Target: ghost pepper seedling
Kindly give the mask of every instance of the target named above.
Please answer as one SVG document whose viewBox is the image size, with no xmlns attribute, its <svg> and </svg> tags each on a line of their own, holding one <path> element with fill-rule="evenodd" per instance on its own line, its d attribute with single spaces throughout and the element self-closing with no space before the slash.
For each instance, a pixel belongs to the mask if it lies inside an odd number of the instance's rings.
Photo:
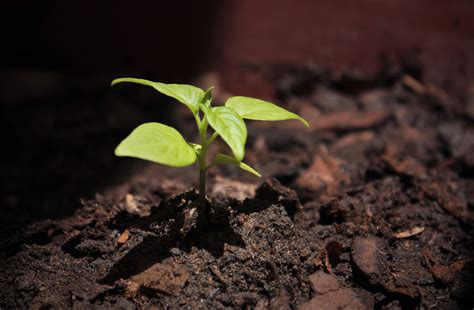
<svg viewBox="0 0 474 310">
<path fill-rule="evenodd" d="M 308 127 L 308 122 L 298 115 L 288 111 L 272 103 L 254 98 L 238 96 L 229 98 L 223 106 L 212 107 L 212 87 L 205 91 L 195 86 L 182 84 L 168 84 L 133 78 L 120 78 L 112 81 L 112 86 L 122 82 L 136 83 L 152 87 L 159 92 L 175 99 L 187 106 L 194 116 L 200 136 L 200 144 L 188 143 L 177 130 L 164 124 L 151 122 L 140 125 L 126 138 L 119 144 L 115 151 L 115 156 L 124 156 L 138 158 L 173 167 L 182 167 L 190 165 L 198 161 L 200 174 L 199 181 L 199 215 L 207 216 L 207 208 L 205 194 L 207 170 L 215 165 L 226 164 L 234 165 L 259 177 L 261 176 L 259 172 L 243 162 L 247 133 L 247 129 L 244 119 L 270 121 L 289 120 L 293 119 L 298 120 Z M 207 153 L 210 145 L 219 136 L 229 147 L 233 156 L 219 153 L 211 161 L 207 163 Z M 209 125 L 213 130 L 212 135 L 208 136 Z"/>
</svg>

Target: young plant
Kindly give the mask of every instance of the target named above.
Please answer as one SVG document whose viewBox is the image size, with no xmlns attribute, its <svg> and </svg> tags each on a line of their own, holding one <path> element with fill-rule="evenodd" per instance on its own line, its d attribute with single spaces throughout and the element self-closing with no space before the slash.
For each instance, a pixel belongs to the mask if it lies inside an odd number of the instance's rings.
<svg viewBox="0 0 474 310">
<path fill-rule="evenodd" d="M 202 217 L 206 217 L 208 212 L 205 195 L 207 170 L 216 165 L 227 164 L 234 165 L 259 177 L 260 173 L 242 161 L 244 157 L 245 147 L 247 136 L 247 129 L 244 119 L 270 121 L 289 120 L 293 119 L 298 120 L 308 127 L 308 122 L 298 115 L 288 111 L 272 103 L 253 98 L 238 96 L 229 98 L 223 106 L 212 107 L 212 87 L 205 91 L 195 86 L 182 84 L 168 84 L 133 78 L 120 78 L 112 81 L 112 86 L 123 82 L 136 83 L 152 87 L 159 92 L 173 98 L 187 106 L 195 118 L 200 138 L 200 144 L 188 143 L 177 130 L 164 124 L 152 122 L 143 124 L 134 129 L 130 135 L 121 142 L 115 150 L 115 155 L 138 158 L 173 167 L 182 167 L 191 165 L 197 161 L 199 165 L 199 209 L 198 214 Z M 219 153 L 208 163 L 207 156 L 210 145 L 219 136 L 229 147 L 233 156 Z M 213 133 L 208 135 L 209 126 L 213 129 Z"/>
</svg>

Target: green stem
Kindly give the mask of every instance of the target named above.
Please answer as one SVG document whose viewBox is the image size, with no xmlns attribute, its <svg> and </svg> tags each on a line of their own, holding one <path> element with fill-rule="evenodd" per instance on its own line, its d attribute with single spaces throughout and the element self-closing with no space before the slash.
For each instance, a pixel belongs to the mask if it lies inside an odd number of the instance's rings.
<svg viewBox="0 0 474 310">
<path fill-rule="evenodd" d="M 207 131 L 208 123 L 205 117 L 201 121 L 198 116 L 196 116 L 196 120 L 199 127 L 200 138 L 201 142 L 201 150 L 199 156 L 199 202 L 199 214 L 204 224 L 207 220 L 208 210 L 206 200 L 206 180 L 207 166 L 206 159 L 208 147 L 207 135 Z"/>
<path fill-rule="evenodd" d="M 209 145 L 218 137 L 218 133 L 216 132 L 212 133 L 214 134 L 208 139 L 210 140 L 207 140 L 207 144 Z"/>
<path fill-rule="evenodd" d="M 199 158 L 199 203 L 202 209 L 206 209 L 206 200 L 205 196 L 206 184 L 206 179 L 207 167 L 206 162 L 207 148 L 206 141 L 203 141 L 202 147 Z"/>
<path fill-rule="evenodd" d="M 207 213 L 206 202 L 205 192 L 206 190 L 206 172 L 208 172 L 204 169 L 200 169 L 199 178 L 199 203 L 200 209 L 204 212 L 202 213 Z"/>
<path fill-rule="evenodd" d="M 201 121 L 199 117 L 199 113 L 195 113 L 197 114 L 194 114 L 195 120 L 199 131 L 200 131 L 201 125 Z"/>
</svg>

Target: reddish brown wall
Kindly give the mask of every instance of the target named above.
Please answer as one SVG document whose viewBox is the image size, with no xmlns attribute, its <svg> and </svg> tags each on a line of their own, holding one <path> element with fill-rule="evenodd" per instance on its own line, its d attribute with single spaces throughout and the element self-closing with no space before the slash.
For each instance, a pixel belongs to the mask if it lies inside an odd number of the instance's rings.
<svg viewBox="0 0 474 310">
<path fill-rule="evenodd" d="M 448 88 L 456 81 L 474 80 L 474 1 L 470 0 L 356 0 L 239 0 L 217 1 L 183 1 L 167 2 L 147 0 L 136 2 L 122 0 L 108 1 L 62 1 L 56 0 L 42 1 L 26 0 L 0 3 L 0 13 L 3 38 L 2 65 L 39 65 L 59 70 L 86 71 L 143 71 L 164 72 L 169 77 L 196 72 L 211 65 L 217 66 L 228 63 L 266 61 L 312 62 L 335 68 L 359 67 L 370 73 L 377 70 L 381 53 L 416 54 L 425 66 L 426 79 Z"/>
<path fill-rule="evenodd" d="M 242 0 L 226 2 L 219 15 L 219 27 L 216 40 L 221 48 L 217 53 L 221 62 L 250 61 L 269 61 L 312 62 L 329 66 L 336 69 L 351 67 L 358 67 L 372 73 L 380 66 L 380 56 L 384 53 L 416 55 L 425 66 L 425 75 L 427 79 L 449 88 L 453 78 L 474 80 L 474 1 L 468 0 L 445 1 L 427 0 L 363 0 L 353 1 L 331 0 L 301 0 L 297 1 L 285 0 Z"/>
</svg>

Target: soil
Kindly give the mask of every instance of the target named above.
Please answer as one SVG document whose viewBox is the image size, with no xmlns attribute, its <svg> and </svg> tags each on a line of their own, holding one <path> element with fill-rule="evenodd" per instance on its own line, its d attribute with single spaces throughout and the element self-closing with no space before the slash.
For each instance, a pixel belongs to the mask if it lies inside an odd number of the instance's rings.
<svg viewBox="0 0 474 310">
<path fill-rule="evenodd" d="M 72 81 L 60 78 L 59 86 L 44 95 L 23 100 L 21 113 L 28 113 L 28 122 L 5 142 L 22 150 L 1 167 L 7 182 L 2 191 L 2 223 L 0 250 L 0 308 L 61 309 L 65 308 L 162 309 L 254 308 L 259 309 L 470 309 L 474 306 L 474 242 L 473 238 L 474 180 L 474 96 L 456 100 L 432 85 L 422 84 L 408 68 L 387 69 L 372 78 L 355 74 L 335 75 L 315 67 L 283 65 L 245 66 L 246 74 L 262 75 L 277 97 L 277 102 L 306 118 L 312 124 L 308 130 L 296 122 L 276 123 L 250 122 L 246 161 L 263 173 L 264 179 L 257 179 L 228 166 L 210 172 L 208 191 L 210 213 L 208 227 L 197 227 L 195 167 L 179 170 L 112 157 L 113 146 L 137 123 L 148 120 L 167 121 L 193 138 L 193 125 L 183 109 L 164 104 L 156 109 L 154 93 L 141 89 L 118 89 L 119 95 L 104 95 L 100 82 L 90 80 L 80 89 L 68 88 L 76 97 L 58 110 L 58 103 L 70 95 L 57 91 Z M 5 104 L 1 109 L 15 116 L 20 100 L 14 105 Z M 1 116 L 6 127 L 15 128 L 15 120 Z M 100 99 L 98 106 L 83 103 Z M 40 151 L 28 153 L 27 144 Z M 23 164 L 22 170 L 10 163 Z M 24 137 L 34 135 L 34 142 Z M 226 150 L 221 142 L 216 148 Z"/>
</svg>

